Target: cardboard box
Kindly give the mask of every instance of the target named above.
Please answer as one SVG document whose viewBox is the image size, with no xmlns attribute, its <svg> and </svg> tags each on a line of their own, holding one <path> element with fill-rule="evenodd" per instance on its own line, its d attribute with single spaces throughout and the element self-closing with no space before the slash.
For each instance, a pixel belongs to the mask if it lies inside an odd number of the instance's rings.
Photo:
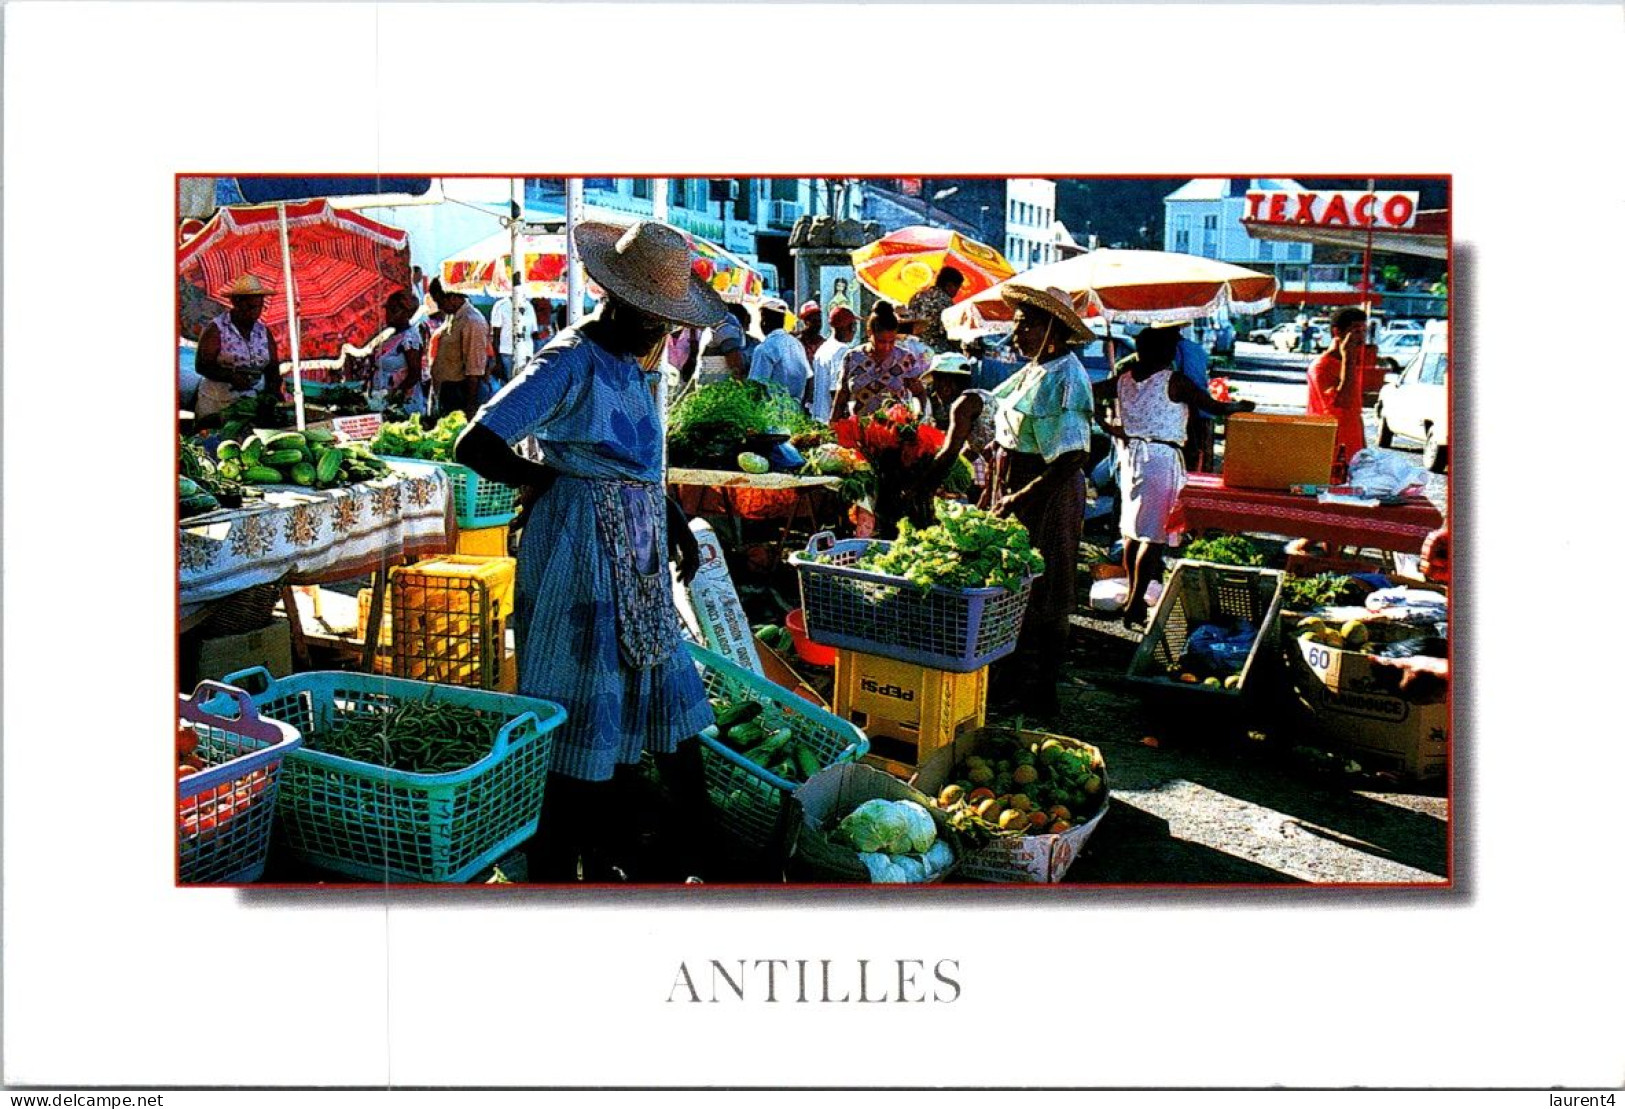
<svg viewBox="0 0 1625 1109">
<path fill-rule="evenodd" d="M 861 765 L 840 762 L 819 772 L 795 790 L 794 797 L 803 819 L 795 847 L 802 868 L 810 870 L 820 881 L 869 881 L 868 873 L 853 848 L 832 841 L 823 830 L 870 799 L 912 800 L 932 810 L 941 836 L 954 851 L 954 862 L 927 877 L 927 882 L 939 882 L 963 862 L 955 834 L 919 791 L 885 772 Z"/>
<path fill-rule="evenodd" d="M 1395 769 L 1412 778 L 1423 779 L 1446 774 L 1449 764 L 1451 714 L 1448 695 L 1438 700 L 1419 703 L 1401 696 L 1375 674 L 1371 656 L 1359 651 L 1345 650 L 1303 639 L 1294 639 L 1287 652 L 1300 702 L 1311 712 L 1315 726 L 1328 738 L 1382 768 Z"/>
<path fill-rule="evenodd" d="M 999 883 L 1059 883 L 1109 810 L 1109 782 L 1103 788 L 1103 804 L 1089 820 L 1060 833 L 995 838 L 962 859 L 955 870 L 957 877 Z M 921 792 L 934 798 L 951 779 L 954 768 L 978 749 L 983 732 L 979 730 L 959 735 L 950 746 L 943 747 L 921 766 L 909 783 Z M 1033 731 L 1020 731 L 1016 733 L 1029 743 L 1055 739 L 1072 746 L 1084 746 L 1076 739 Z M 1103 765 L 1101 778 L 1107 778 Z"/>
<path fill-rule="evenodd" d="M 1336 446 L 1337 419 L 1330 416 L 1269 415 L 1254 413 L 1239 413 L 1227 417 L 1222 475 L 1225 486 L 1285 490 L 1294 485 L 1328 485 L 1330 481 Z"/>
<path fill-rule="evenodd" d="M 230 673 L 257 666 L 263 666 L 275 677 L 283 677 L 292 673 L 291 636 L 287 620 L 277 620 L 267 627 L 244 633 L 201 640 L 199 647 L 198 673 L 200 678 L 220 680 Z"/>
</svg>

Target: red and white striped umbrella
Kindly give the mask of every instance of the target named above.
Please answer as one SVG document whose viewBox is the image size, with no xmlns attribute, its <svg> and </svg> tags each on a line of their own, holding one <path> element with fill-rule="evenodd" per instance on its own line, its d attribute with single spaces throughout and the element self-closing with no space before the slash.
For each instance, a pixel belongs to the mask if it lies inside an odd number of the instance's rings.
<svg viewBox="0 0 1625 1109">
<path fill-rule="evenodd" d="M 383 300 L 390 292 L 410 286 L 410 263 L 407 233 L 348 210 L 334 209 L 325 199 L 286 204 L 288 245 L 300 331 L 300 358 L 339 358 L 345 344 L 362 345 L 384 328 Z M 239 277 L 250 273 L 276 292 L 266 300 L 262 318 L 285 356 L 290 350 L 278 205 L 221 208 L 199 232 L 180 246 L 178 254 L 178 286 L 182 335 L 196 340 L 205 324 L 229 306 L 219 291 Z"/>
</svg>

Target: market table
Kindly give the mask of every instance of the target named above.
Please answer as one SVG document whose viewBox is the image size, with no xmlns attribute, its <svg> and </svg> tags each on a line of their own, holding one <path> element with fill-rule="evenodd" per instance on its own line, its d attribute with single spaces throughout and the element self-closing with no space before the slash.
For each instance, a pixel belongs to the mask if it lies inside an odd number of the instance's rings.
<svg viewBox="0 0 1625 1109">
<path fill-rule="evenodd" d="M 813 533 L 819 530 L 819 491 L 838 489 L 842 479 L 832 476 L 802 476 L 781 473 L 753 474 L 738 472 L 673 467 L 668 470 L 667 482 L 685 512 L 691 517 L 719 511 L 739 518 L 784 520 L 774 555 L 775 564 L 782 554 L 790 532 L 797 519 L 805 516 Z"/>
<path fill-rule="evenodd" d="M 1169 515 L 1169 532 L 1197 533 L 1209 529 L 1300 537 L 1344 547 L 1369 547 L 1395 552 L 1420 553 L 1427 535 L 1443 526 L 1444 517 L 1437 507 L 1424 497 L 1413 497 L 1398 505 L 1366 506 L 1322 503 L 1311 497 L 1276 491 L 1226 487 L 1220 475 L 1190 474 Z"/>
<path fill-rule="evenodd" d="M 389 566 L 422 556 L 454 550 L 457 533 L 452 487 L 446 473 L 429 464 L 391 463 L 392 472 L 378 479 L 327 491 L 290 486 L 262 486 L 263 499 L 236 509 L 223 509 L 183 521 L 179 530 L 180 623 L 183 630 L 200 622 L 210 605 L 255 586 L 321 583 L 346 580 L 370 571 L 374 576 L 375 596 L 382 596 Z M 384 606 L 373 605 L 364 648 L 364 664 L 369 668 L 375 651 Z"/>
</svg>

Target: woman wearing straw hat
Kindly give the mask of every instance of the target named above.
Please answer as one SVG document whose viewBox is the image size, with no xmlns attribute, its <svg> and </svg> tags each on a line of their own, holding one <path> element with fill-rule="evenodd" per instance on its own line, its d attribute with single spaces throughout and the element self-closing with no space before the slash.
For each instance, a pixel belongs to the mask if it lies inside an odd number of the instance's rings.
<svg viewBox="0 0 1625 1109">
<path fill-rule="evenodd" d="M 196 372 L 204 379 L 198 389 L 195 415 L 199 418 L 215 415 L 240 398 L 262 393 L 281 399 L 281 381 L 275 339 L 261 320 L 266 297 L 274 291 L 252 274 L 242 275 L 217 293 L 217 298 L 228 302 L 231 308 L 212 319 L 201 332 L 196 355 Z"/>
<path fill-rule="evenodd" d="M 531 847 L 532 876 L 541 881 L 574 881 L 579 861 L 588 880 L 612 878 L 615 844 L 599 847 L 624 821 L 604 817 L 627 809 L 645 750 L 653 753 L 663 781 L 689 810 L 679 825 L 691 836 L 681 847 L 688 874 L 698 872 L 698 833 L 706 811 L 697 733 L 714 721 L 703 687 L 681 644 L 667 561 L 674 556 L 682 581 L 692 578 L 699 552 L 686 521 L 664 495 L 660 423 L 653 393 L 666 337 L 679 326 L 713 327 L 726 313 L 718 294 L 691 274 L 689 248 L 680 231 L 649 221 L 628 229 L 592 221 L 577 226 L 574 239 L 588 275 L 606 294 L 593 316 L 551 340 L 502 393 L 483 406 L 458 443 L 455 458 L 486 478 L 523 489 L 528 515 L 522 529 L 515 610 L 520 693 L 562 703 L 569 715 L 556 736 L 541 828 Z M 541 462 L 528 461 L 512 448 L 532 436 L 540 446 Z"/>
<path fill-rule="evenodd" d="M 1085 504 L 1084 468 L 1087 461 L 1093 414 L 1092 389 L 1084 368 L 1068 347 L 1093 339 L 1065 291 L 1013 284 L 1004 289 L 1002 299 L 1014 309 L 1014 347 L 1028 363 L 992 391 L 998 402 L 995 424 L 998 451 L 989 498 L 995 514 L 1015 517 L 1029 529 L 1035 547 L 1045 559 L 1045 571 L 1035 584 L 1021 632 L 1020 651 L 1031 658 L 1004 665 L 1001 680 L 1005 695 L 1026 695 L 1025 702 L 1041 713 L 1057 710 L 1057 687 L 1075 605 L 1074 569 Z M 1034 683 L 1030 692 L 1009 687 L 1018 674 Z"/>
</svg>

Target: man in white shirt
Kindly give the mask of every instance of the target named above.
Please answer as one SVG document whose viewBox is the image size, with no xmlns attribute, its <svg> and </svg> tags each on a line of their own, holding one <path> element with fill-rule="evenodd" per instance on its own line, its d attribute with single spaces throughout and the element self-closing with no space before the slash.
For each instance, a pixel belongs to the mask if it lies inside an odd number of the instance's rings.
<svg viewBox="0 0 1625 1109">
<path fill-rule="evenodd" d="M 813 370 L 810 388 L 809 411 L 814 419 L 826 424 L 831 420 L 834 394 L 839 384 L 840 371 L 847 351 L 855 344 L 858 322 L 857 317 L 849 308 L 842 306 L 834 309 L 829 315 L 833 334 L 822 343 L 813 359 Z"/>
<path fill-rule="evenodd" d="M 788 308 L 784 301 L 775 298 L 762 301 L 760 309 L 760 329 L 765 337 L 751 358 L 748 379 L 761 382 L 786 393 L 805 407 L 805 397 L 812 372 L 801 341 L 783 329 Z"/>
<path fill-rule="evenodd" d="M 538 329 L 535 311 L 529 299 L 521 295 L 518 326 L 514 326 L 512 294 L 499 298 L 493 305 L 490 317 L 493 344 L 497 352 L 498 369 L 495 375 L 497 388 L 511 379 L 516 365 L 522 367 L 530 358 L 534 350 L 533 333 Z"/>
</svg>

